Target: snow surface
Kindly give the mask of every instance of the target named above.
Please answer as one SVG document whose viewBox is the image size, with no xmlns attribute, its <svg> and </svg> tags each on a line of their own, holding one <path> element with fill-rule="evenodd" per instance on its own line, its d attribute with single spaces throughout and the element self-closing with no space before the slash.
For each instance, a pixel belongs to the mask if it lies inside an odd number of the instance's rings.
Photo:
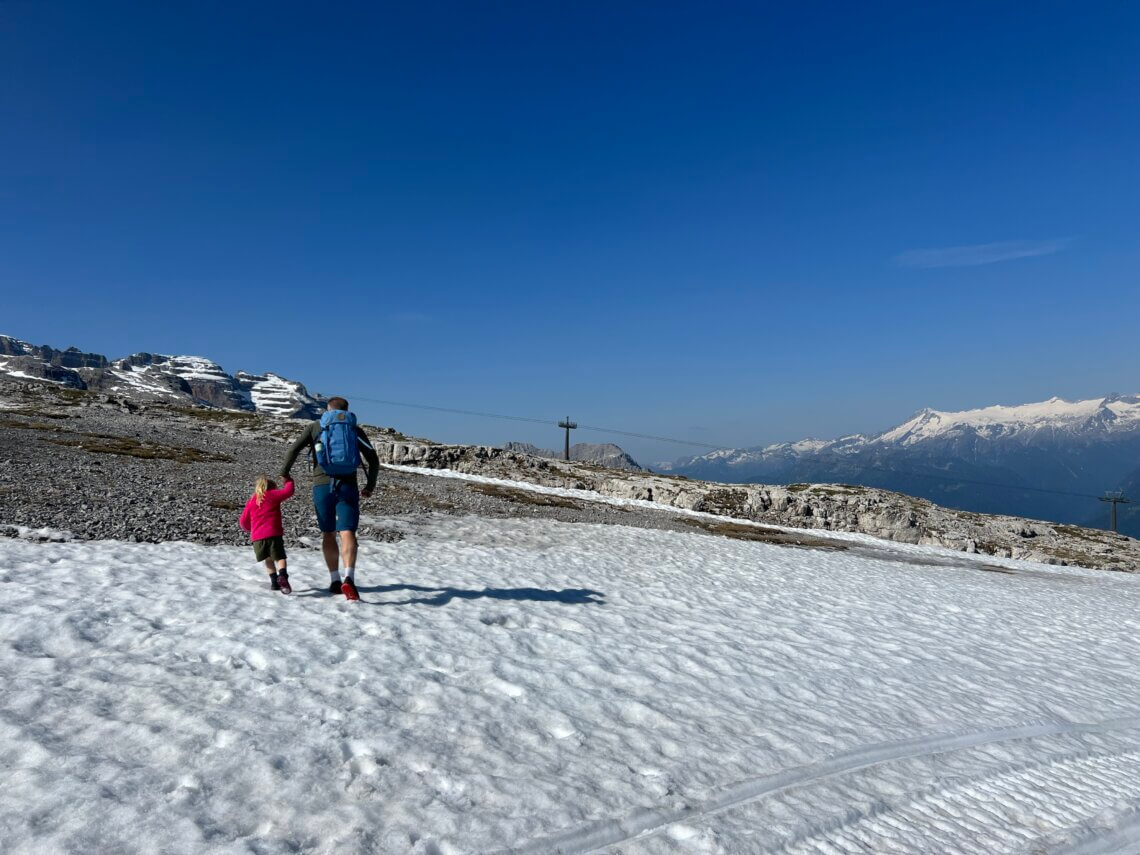
<svg viewBox="0 0 1140 855">
<path fill-rule="evenodd" d="M 687 533 L 534 520 L 439 516 L 383 521 L 407 532 L 400 543 L 363 543 L 357 605 L 322 593 L 327 577 L 315 550 L 292 553 L 293 597 L 271 593 L 248 549 L 185 544 L 52 543 L 0 540 L 0 765 L 0 852 L 765 852 L 959 852 L 1100 851 L 1140 841 L 1140 608 L 1140 578 L 883 544 L 883 553 L 796 549 Z"/>
</svg>

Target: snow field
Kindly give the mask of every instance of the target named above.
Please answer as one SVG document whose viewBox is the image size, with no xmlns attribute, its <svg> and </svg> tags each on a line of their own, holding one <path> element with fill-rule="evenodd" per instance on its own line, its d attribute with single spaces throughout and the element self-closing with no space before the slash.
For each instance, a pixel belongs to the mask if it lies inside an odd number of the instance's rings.
<svg viewBox="0 0 1140 855">
<path fill-rule="evenodd" d="M 0 851 L 9 852 L 740 852 L 960 852 L 1098 851 L 1099 841 L 1140 835 L 1139 578 L 1011 562 L 1012 573 L 985 572 L 993 560 L 888 544 L 889 554 L 797 549 L 676 532 L 531 520 L 433 517 L 414 524 L 400 543 L 363 543 L 357 605 L 323 594 L 328 575 L 314 550 L 290 554 L 293 597 L 274 594 L 248 549 L 170 544 L 0 542 L 0 769 Z M 935 557 L 947 566 L 908 566 L 902 555 Z"/>
</svg>

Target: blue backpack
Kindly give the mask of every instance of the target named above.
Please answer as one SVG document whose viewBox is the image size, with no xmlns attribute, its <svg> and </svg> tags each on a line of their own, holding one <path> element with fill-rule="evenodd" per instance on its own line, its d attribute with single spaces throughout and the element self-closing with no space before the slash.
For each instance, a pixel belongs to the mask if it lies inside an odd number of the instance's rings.
<svg viewBox="0 0 1140 855">
<path fill-rule="evenodd" d="M 320 420 L 321 431 L 318 442 L 315 447 L 315 456 L 317 464 L 327 474 L 334 477 L 354 475 L 360 461 L 357 444 L 356 417 L 349 411 L 333 410 L 323 414 Z"/>
</svg>

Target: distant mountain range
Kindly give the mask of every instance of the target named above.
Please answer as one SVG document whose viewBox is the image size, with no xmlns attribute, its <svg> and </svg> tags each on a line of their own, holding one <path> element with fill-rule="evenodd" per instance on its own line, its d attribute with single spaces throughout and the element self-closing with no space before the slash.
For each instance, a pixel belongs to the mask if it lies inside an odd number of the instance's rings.
<svg viewBox="0 0 1140 855">
<path fill-rule="evenodd" d="M 924 409 L 902 424 L 876 435 L 852 435 L 833 440 L 811 439 L 743 449 L 725 449 L 660 465 L 658 470 L 700 479 L 744 483 L 837 482 L 884 488 L 922 497 L 953 508 L 1107 527 L 1108 507 L 1095 499 L 1107 490 L 1132 490 L 1131 497 L 1140 500 L 1140 396 L 1114 396 L 1073 402 L 1055 398 L 1043 402 L 1013 406 L 993 406 L 956 413 Z M 1140 537 L 1140 507 L 1125 505 L 1120 507 L 1120 531 Z"/>
<path fill-rule="evenodd" d="M 627 453 L 620 447 L 611 443 L 599 444 L 579 443 L 570 446 L 570 460 L 575 461 L 593 463 L 611 468 L 623 469 L 633 471 L 641 471 L 642 467 Z M 543 449 L 528 443 L 509 442 L 503 447 L 508 451 L 555 459 L 562 459 L 563 453 L 548 449 Z"/>
<path fill-rule="evenodd" d="M 62 351 L 46 346 L 38 346 L 0 334 L 0 377 L 44 381 L 67 387 L 109 393 L 132 400 L 198 403 L 231 409 L 308 419 L 317 418 L 325 406 L 325 398 L 310 394 L 302 384 L 271 373 L 256 375 L 241 371 L 231 376 L 212 360 L 195 356 L 173 356 L 139 353 L 112 361 L 103 355 L 83 352 L 71 347 Z"/>
</svg>

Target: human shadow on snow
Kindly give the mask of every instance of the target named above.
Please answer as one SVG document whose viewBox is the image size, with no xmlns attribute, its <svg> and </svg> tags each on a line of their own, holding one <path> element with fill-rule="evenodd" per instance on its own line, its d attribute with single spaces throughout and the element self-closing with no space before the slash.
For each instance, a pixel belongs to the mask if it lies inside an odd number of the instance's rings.
<svg viewBox="0 0 1140 855">
<path fill-rule="evenodd" d="M 434 596 L 416 597 L 398 601 L 369 601 L 373 604 L 390 606 L 413 605 L 443 606 L 455 599 L 465 599 L 470 600 L 484 598 L 503 600 L 551 602 L 580 605 L 593 604 L 605 604 L 604 593 L 584 588 L 571 588 L 559 590 L 532 588 L 486 588 L 479 590 L 472 590 L 447 587 L 428 587 L 410 584 L 396 584 L 381 586 L 358 586 L 359 593 L 387 593 L 400 591 L 423 592 Z"/>
</svg>

